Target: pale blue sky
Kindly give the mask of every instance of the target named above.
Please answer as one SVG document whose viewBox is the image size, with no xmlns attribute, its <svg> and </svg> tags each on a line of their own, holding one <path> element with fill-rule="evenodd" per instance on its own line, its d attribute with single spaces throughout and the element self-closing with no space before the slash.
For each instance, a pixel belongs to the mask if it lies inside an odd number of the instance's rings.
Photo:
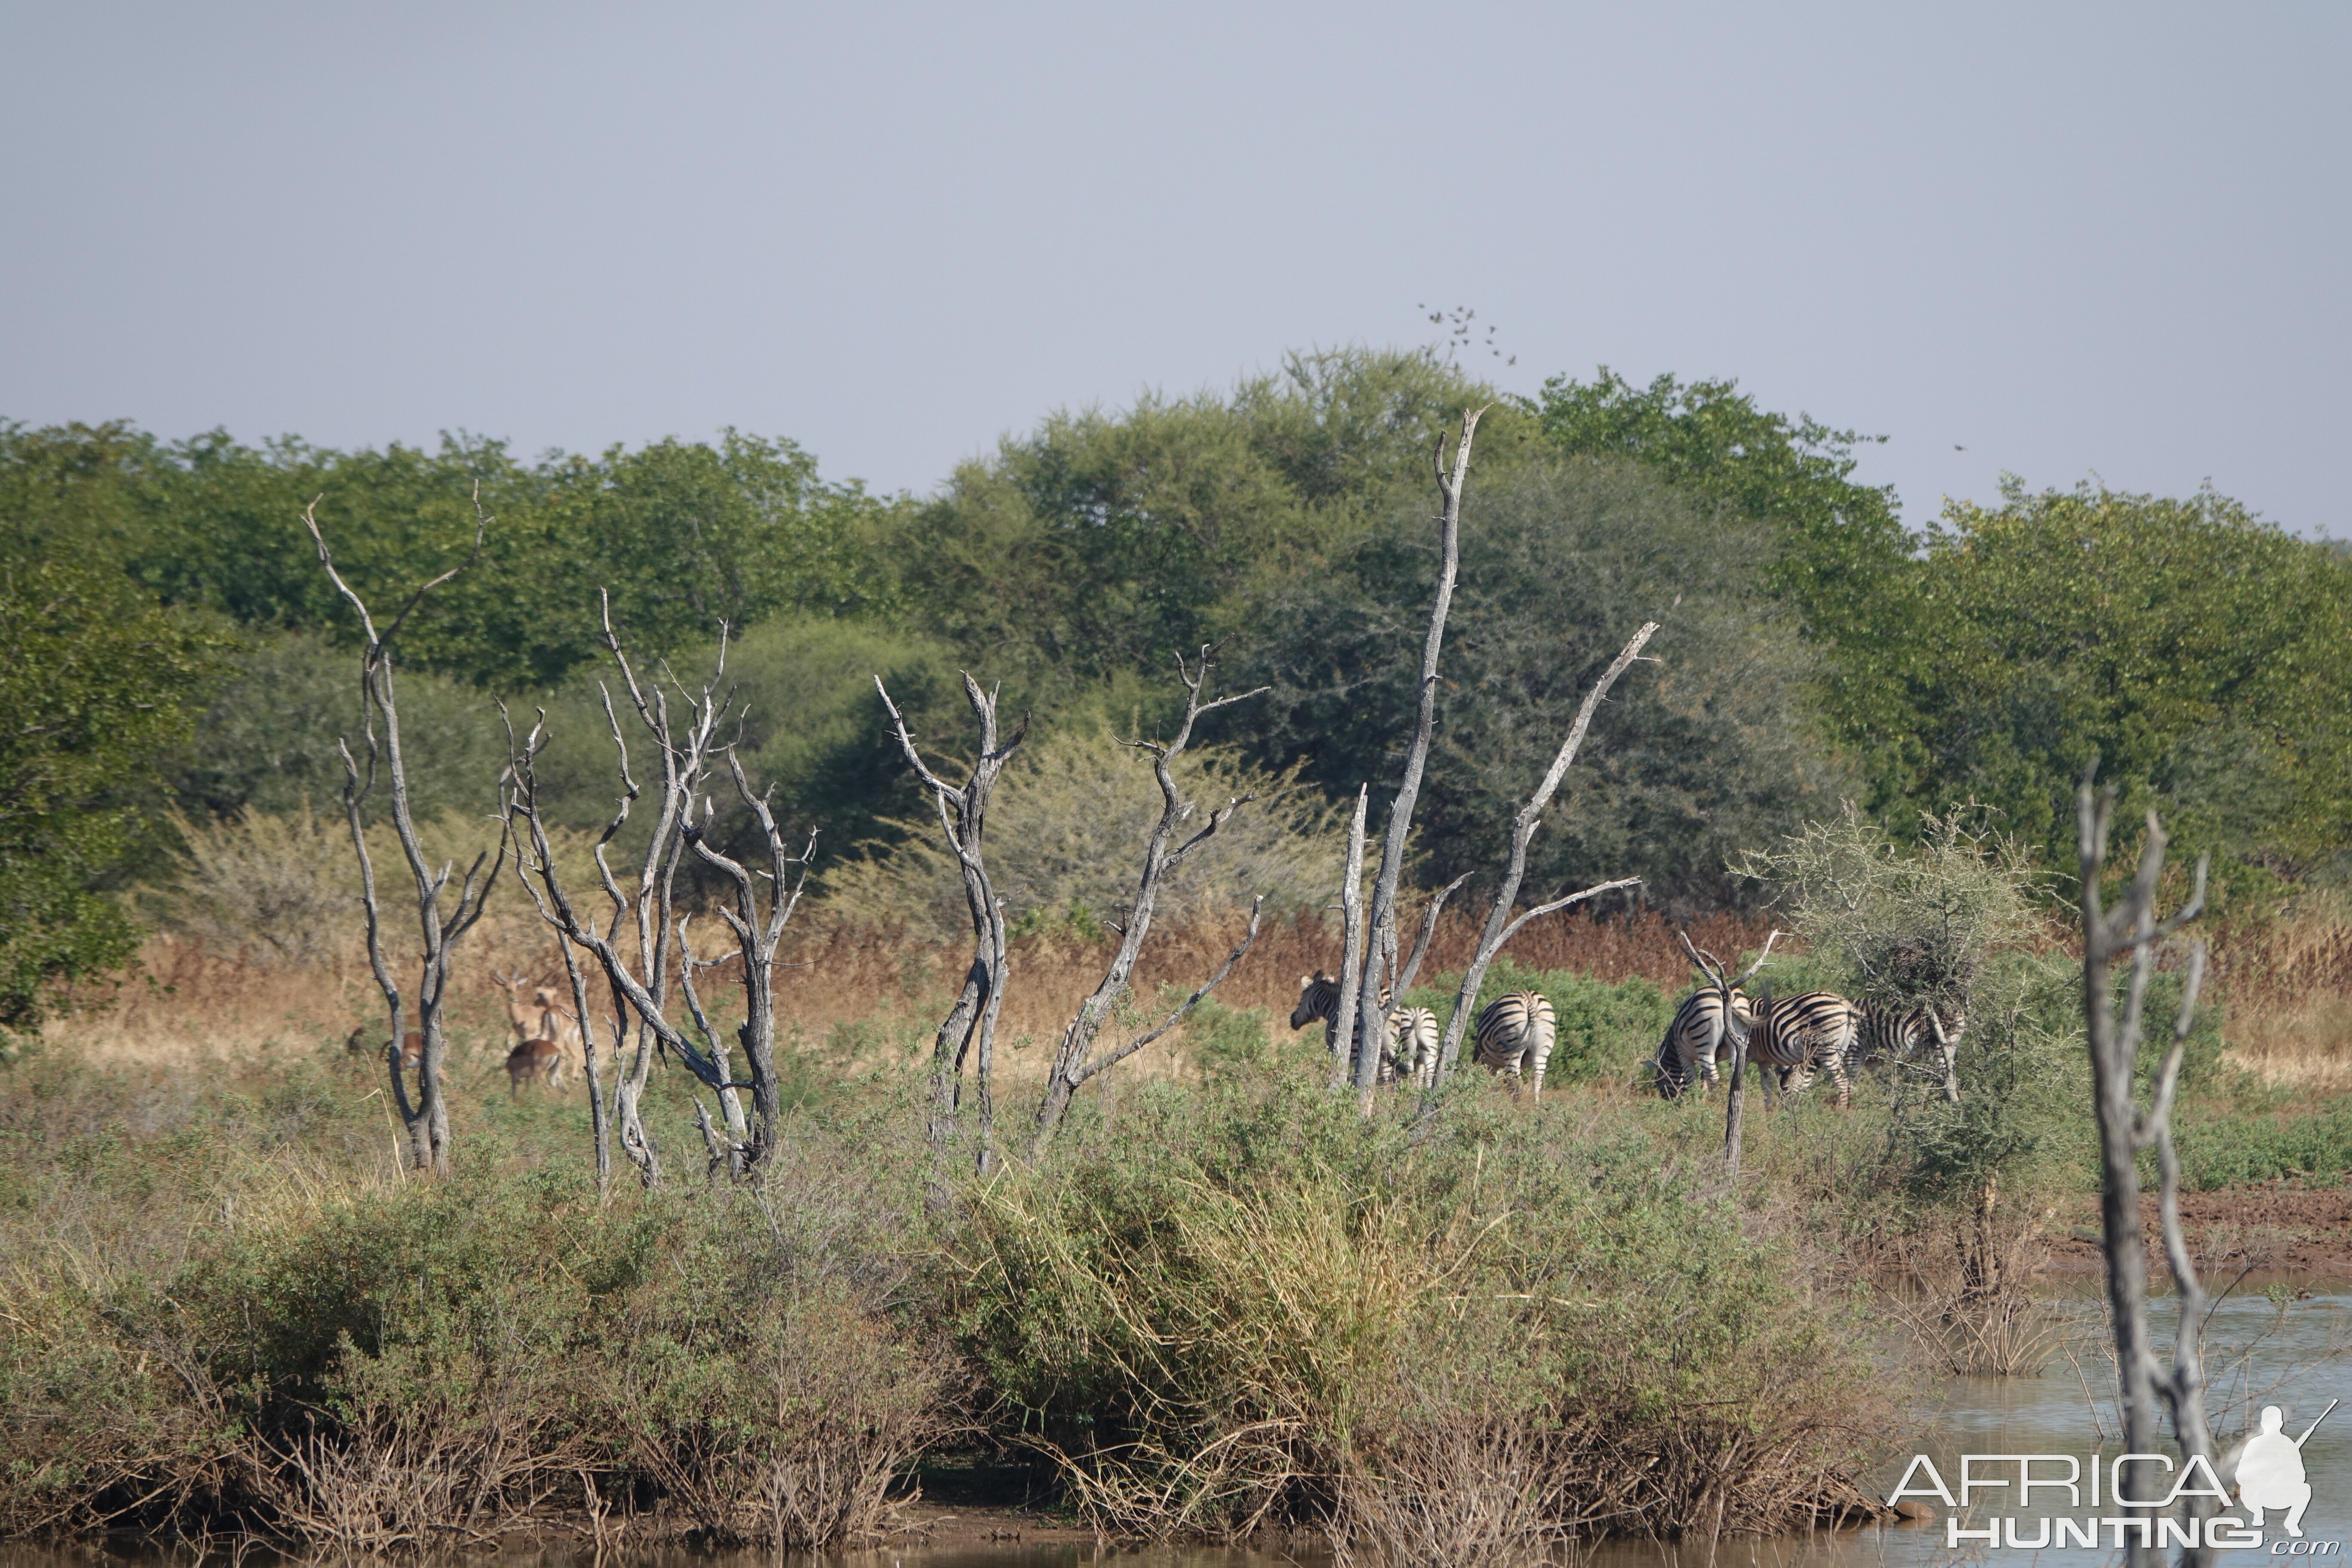
<svg viewBox="0 0 2352 1568">
<path fill-rule="evenodd" d="M 1915 525 L 1949 495 L 1990 499 L 1999 475 L 2182 493 L 2206 479 L 2294 529 L 2352 535 L 2341 470 L 2352 414 L 2352 6 L 2325 5 L 908 6 L 18 4 L 0 9 L 0 415 L 39 422 L 123 416 L 173 437 L 215 426 L 352 446 L 470 427 L 533 452 L 740 426 L 802 440 L 833 474 L 919 489 L 1053 406 L 1222 384 L 1297 345 L 1426 341 L 1419 303 L 1475 306 L 1518 363 L 1480 363 L 1516 391 L 1559 371 L 1736 376 L 1767 405 L 1892 436 L 1864 471 L 1897 483 Z"/>
</svg>

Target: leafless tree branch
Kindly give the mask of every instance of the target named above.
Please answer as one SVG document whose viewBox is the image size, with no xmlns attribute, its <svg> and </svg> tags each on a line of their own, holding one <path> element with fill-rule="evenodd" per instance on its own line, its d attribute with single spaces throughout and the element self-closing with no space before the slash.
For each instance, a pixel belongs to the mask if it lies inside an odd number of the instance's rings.
<svg viewBox="0 0 2352 1568">
<path fill-rule="evenodd" d="M 1513 929 L 1509 917 L 1525 875 L 1528 850 L 1547 806 L 1574 762 L 1601 703 L 1659 628 L 1656 622 L 1643 622 L 1585 696 L 1565 740 L 1539 784 L 1514 819 L 1509 861 L 1471 962 L 1465 971 L 1454 1010 L 1444 1036 L 1438 1068 L 1440 1084 L 1454 1069 L 1486 969 Z M 1610 884 L 1625 887 L 1634 879 Z M 1541 1086 L 1538 1080 L 1533 1086 L 1539 1095 Z"/>
<path fill-rule="evenodd" d="M 1029 720 L 1025 713 L 1008 742 L 998 744 L 997 689 L 984 690 L 968 672 L 963 677 L 966 698 L 980 726 L 980 752 L 963 785 L 949 784 L 924 762 L 909 727 L 877 675 L 876 686 L 908 766 L 931 793 L 943 839 L 960 866 L 974 941 L 974 954 L 959 994 L 935 1036 L 928 1136 L 935 1162 L 943 1160 L 960 1116 L 964 1066 L 972 1059 L 978 1129 L 975 1167 L 985 1174 L 994 1158 L 993 1047 L 1009 966 L 1007 921 L 985 865 L 984 837 L 988 809 L 1003 770 L 1025 739 Z M 935 1173 L 930 1196 L 934 1205 L 946 1201 L 944 1184 Z"/>
<path fill-rule="evenodd" d="M 305 510 L 302 520 L 330 580 L 358 614 L 365 638 L 361 663 L 363 727 L 369 758 L 364 776 L 347 742 L 338 740 L 346 772 L 345 814 L 360 864 L 370 964 L 391 1016 L 386 1066 L 416 1169 L 446 1173 L 450 1158 L 450 1130 L 443 1083 L 446 1057 L 444 1014 L 454 949 L 478 921 L 506 858 L 509 839 L 504 823 L 497 852 L 477 857 L 459 885 L 453 905 L 442 907 L 454 864 L 433 869 L 411 814 L 394 679 L 393 637 L 427 594 L 455 577 L 480 555 L 488 519 L 482 513 L 476 486 L 477 538 L 467 559 L 417 588 L 388 628 L 380 632 L 367 604 L 339 572 L 315 515 L 317 499 Z M 392 978 L 383 948 L 379 893 L 365 838 L 365 804 L 380 773 L 389 780 L 393 824 L 414 882 L 423 951 L 417 1000 L 419 1050 L 417 1097 L 409 1099 L 404 1079 L 405 1000 Z M 375 724 L 383 723 L 381 747 Z"/>
<path fill-rule="evenodd" d="M 1078 1077 L 1080 1084 L 1148 1047 L 1187 1019 L 1202 1002 L 1226 979 L 1255 942 L 1261 927 L 1264 896 L 1255 897 L 1245 934 L 1219 969 L 1159 1025 L 1105 1057 L 1087 1066 Z"/>
<path fill-rule="evenodd" d="M 1209 825 L 1179 850 L 1171 847 L 1175 830 L 1192 809 L 1182 798 L 1173 771 L 1202 715 L 1259 693 L 1255 690 L 1203 702 L 1202 692 L 1215 666 L 1215 646 L 1204 646 L 1190 667 L 1181 655 L 1175 662 L 1187 696 L 1183 715 L 1171 740 L 1141 745 L 1151 754 L 1155 777 L 1162 793 L 1163 809 L 1147 842 L 1140 876 L 1119 944 L 1098 986 L 1082 1004 L 1057 1047 L 1036 1117 L 1034 1146 L 1041 1148 L 1055 1134 L 1076 1089 L 1102 1068 L 1090 1060 L 1097 1036 L 1117 1002 L 1127 993 L 1134 966 L 1151 927 L 1160 887 L 1180 857 L 1198 847 L 1229 820 L 1239 801 L 1213 815 Z"/>
</svg>

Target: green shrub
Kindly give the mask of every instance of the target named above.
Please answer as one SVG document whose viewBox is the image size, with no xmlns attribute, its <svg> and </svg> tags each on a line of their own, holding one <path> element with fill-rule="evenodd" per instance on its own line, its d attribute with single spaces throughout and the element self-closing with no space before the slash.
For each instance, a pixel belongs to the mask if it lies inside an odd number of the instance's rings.
<svg viewBox="0 0 2352 1568">
<path fill-rule="evenodd" d="M 173 1132 L 140 1136 L 140 1108 L 115 1093 L 109 1124 L 74 1131 L 73 1090 L 107 1100 L 107 1080 L 58 1069 L 0 1102 L 10 1162 L 43 1176 L 34 1211 L 0 1229 L 0 1531 L 67 1524 L 205 1527 L 226 1516 L 292 1542 L 371 1552 L 437 1544 L 451 1527 L 483 1529 L 528 1514 L 554 1489 L 646 1488 L 658 1524 L 792 1550 L 824 1548 L 875 1529 L 894 1476 L 961 1418 L 956 1363 L 908 1300 L 921 1255 L 915 1192 L 896 1172 L 915 1167 L 883 1124 L 895 1101 L 799 1130 L 766 1187 L 625 1191 L 600 1208 L 574 1116 L 551 1121 L 490 1102 L 455 1174 L 436 1182 L 368 1173 L 363 1148 L 382 1142 L 381 1112 L 327 1061 L 296 1068 L 263 1090 L 179 1107 Z M 342 1165 L 320 1154 L 346 1134 L 362 1139 Z"/>
<path fill-rule="evenodd" d="M 1706 1523 L 1770 1529 L 1812 1515 L 1838 1475 L 1856 1472 L 1870 1373 L 1837 1304 L 1809 1299 L 1782 1250 L 1748 1237 L 1730 1210 L 1691 1200 L 1650 1138 L 1519 1113 L 1476 1091 L 1455 1091 L 1419 1137 L 1410 1107 L 1367 1118 L 1303 1069 L 1223 1092 L 1151 1086 L 1127 1108 L 1114 1134 L 1066 1142 L 1043 1168 L 1019 1170 L 971 1191 L 969 1227 L 950 1238 L 961 1269 L 959 1319 L 982 1372 L 1021 1415 L 1024 1434 L 1061 1466 L 1083 1510 L 1108 1530 L 1237 1534 L 1265 1521 L 1325 1529 L 1344 1550 L 1372 1550 L 1398 1535 L 1396 1510 L 1443 1508 L 1448 1453 L 1516 1452 L 1546 1507 L 1499 1529 L 1506 1548 L 1581 1527 L 1675 1532 Z"/>
<path fill-rule="evenodd" d="M 2298 1115 L 2211 1108 L 2188 1110 L 2179 1117 L 2175 1140 L 2181 1158 L 2183 1186 L 2193 1191 L 2213 1190 L 2236 1184 L 2295 1177 L 2332 1185 L 2352 1172 L 2352 1099 L 2338 1099 Z"/>
</svg>

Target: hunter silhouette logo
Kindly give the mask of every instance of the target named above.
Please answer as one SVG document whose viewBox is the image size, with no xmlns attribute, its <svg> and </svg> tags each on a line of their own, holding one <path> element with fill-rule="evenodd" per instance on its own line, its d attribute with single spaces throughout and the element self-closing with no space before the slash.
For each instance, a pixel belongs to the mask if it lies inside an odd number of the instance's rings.
<svg viewBox="0 0 2352 1568">
<path fill-rule="evenodd" d="M 2339 1401 L 2333 1400 L 2301 1436 L 2290 1439 L 2284 1433 L 2284 1411 L 2273 1405 L 2262 1409 L 2260 1431 L 2247 1440 L 2237 1466 L 2240 1504 L 2247 1510 L 2249 1529 L 2261 1530 L 2264 1510 L 2286 1509 L 2284 1527 L 2290 1537 L 2302 1538 L 2301 1521 L 2313 1494 L 2305 1472 L 2301 1447 Z"/>
<path fill-rule="evenodd" d="M 2229 1550 L 2263 1547 L 2264 1513 L 2283 1510 L 2285 1537 L 2270 1543 L 2268 1556 L 2333 1556 L 2342 1553 L 2341 1542 L 2306 1542 L 2302 1521 L 2313 1495 L 2302 1448 L 2339 1401 L 2332 1401 L 2299 1436 L 2288 1436 L 2281 1406 L 2263 1406 L 2257 1430 L 2217 1466 L 2200 1456 L 2179 1462 L 2166 1455 L 1963 1454 L 1956 1488 L 1948 1485 L 1928 1456 L 1916 1454 L 1887 1501 L 1891 1507 L 1906 1498 L 1934 1498 L 1964 1517 L 1988 1490 L 2011 1510 L 1972 1528 L 1955 1516 L 1946 1522 L 1947 1545 L 2033 1551 L 2056 1548 L 2137 1545 L 2160 1552 L 2172 1546 Z M 2038 1514 L 2033 1493 L 2063 1490 L 2068 1510 L 2088 1510 L 2092 1517 Z M 2179 1505 L 2193 1498 L 2210 1499 L 2208 1518 Z M 2129 1495 L 2126 1487 L 2144 1487 L 2158 1474 L 2167 1479 L 2146 1495 Z M 2233 1502 L 2224 1474 L 2234 1485 L 2243 1521 L 2226 1511 Z"/>
</svg>

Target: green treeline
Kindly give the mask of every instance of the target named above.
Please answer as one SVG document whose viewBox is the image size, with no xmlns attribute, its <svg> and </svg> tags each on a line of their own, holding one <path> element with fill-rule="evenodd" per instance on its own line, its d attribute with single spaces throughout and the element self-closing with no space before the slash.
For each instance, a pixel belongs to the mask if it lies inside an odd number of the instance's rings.
<svg viewBox="0 0 2352 1568">
<path fill-rule="evenodd" d="M 1641 874 L 1653 898 L 1710 905 L 1753 896 L 1725 862 L 1851 800 L 1894 824 L 1969 799 L 1991 805 L 2053 872 L 2070 864 L 2072 789 L 2093 753 L 2132 812 L 2158 805 L 2188 850 L 2214 849 L 2239 894 L 2339 867 L 2352 837 L 2352 560 L 2295 539 L 2223 499 L 2008 489 L 1996 507 L 1954 503 L 1923 531 L 1906 531 L 1891 491 L 1854 480 L 1863 436 L 1760 409 L 1730 382 L 1554 378 L 1534 400 L 1499 398 L 1430 353 L 1356 351 L 1300 355 L 1226 392 L 1055 414 L 962 466 L 935 495 L 883 497 L 826 478 L 798 446 L 735 433 L 525 462 L 492 440 L 340 453 L 287 438 L 247 447 L 221 433 L 170 443 L 119 424 L 0 431 L 0 1022 L 29 1019 L 45 983 L 119 963 L 132 934 L 107 891 L 147 874 L 164 843 L 164 815 L 330 805 L 341 787 L 334 739 L 355 723 L 354 621 L 322 574 L 300 517 L 311 503 L 343 569 L 381 610 L 469 556 L 483 515 L 481 557 L 423 604 L 400 637 L 421 805 L 485 811 L 506 747 L 492 699 L 549 710 L 559 738 L 547 770 L 567 815 L 587 826 L 612 809 L 596 705 L 601 594 L 633 651 L 704 667 L 723 624 L 750 715 L 744 745 L 787 819 L 820 828 L 826 864 L 884 852 L 915 803 L 880 730 L 871 677 L 882 672 L 931 745 L 961 742 L 956 670 L 971 669 L 1049 728 L 1150 727 L 1168 710 L 1172 655 L 1220 641 L 1229 679 L 1272 691 L 1223 715 L 1211 741 L 1338 796 L 1393 775 L 1435 566 L 1432 451 L 1465 406 L 1492 404 L 1479 426 L 1418 866 L 1431 879 L 1486 868 L 1591 676 L 1643 617 L 1665 627 L 1606 714 L 1539 842 L 1528 897 L 1609 875 Z"/>
</svg>

